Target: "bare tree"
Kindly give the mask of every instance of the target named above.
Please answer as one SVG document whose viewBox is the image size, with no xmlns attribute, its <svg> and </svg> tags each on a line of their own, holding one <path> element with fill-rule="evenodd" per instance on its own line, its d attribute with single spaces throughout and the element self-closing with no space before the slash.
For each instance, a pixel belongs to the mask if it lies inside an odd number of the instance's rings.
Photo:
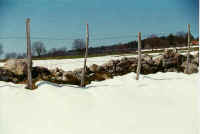
<svg viewBox="0 0 200 134">
<path fill-rule="evenodd" d="M 6 53 L 5 56 L 6 59 L 17 58 L 17 54 L 14 52 L 9 52 L 11 53 Z"/>
<path fill-rule="evenodd" d="M 0 56 L 4 53 L 3 49 L 3 45 L 1 43 L 0 45 Z"/>
<path fill-rule="evenodd" d="M 72 49 L 75 50 L 83 50 L 85 48 L 86 42 L 82 39 L 75 39 L 72 44 Z"/>
<path fill-rule="evenodd" d="M 33 54 L 35 54 L 40 57 L 42 55 L 46 53 L 46 48 L 43 42 L 39 41 L 37 41 L 33 43 L 32 48 Z"/>
</svg>

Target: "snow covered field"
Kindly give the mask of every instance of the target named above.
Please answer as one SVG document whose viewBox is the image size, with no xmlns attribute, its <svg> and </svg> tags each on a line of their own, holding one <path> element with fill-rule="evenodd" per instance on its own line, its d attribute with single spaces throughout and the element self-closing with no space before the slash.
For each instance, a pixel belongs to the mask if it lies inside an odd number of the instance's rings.
<svg viewBox="0 0 200 134">
<path fill-rule="evenodd" d="M 148 75 L 141 75 L 139 82 L 135 80 L 135 73 L 131 73 L 126 75 L 116 77 L 112 79 L 100 82 L 93 82 L 84 89 L 70 85 L 57 85 L 42 81 L 36 84 L 40 87 L 33 91 L 24 89 L 25 85 L 17 85 L 10 83 L 0 82 L 0 134 L 197 134 L 198 122 L 197 118 L 198 112 L 197 102 L 198 90 L 200 87 L 198 84 L 199 74 L 188 75 L 180 73 L 160 73 Z M 67 60 L 34 61 L 34 65 L 47 66 L 45 67 L 52 68 L 59 67 L 65 70 L 72 70 L 83 66 L 82 59 Z M 90 65 L 94 63 L 98 64 L 102 64 L 111 59 L 121 58 L 114 56 L 104 56 L 106 57 L 89 58 L 88 60 Z"/>
</svg>

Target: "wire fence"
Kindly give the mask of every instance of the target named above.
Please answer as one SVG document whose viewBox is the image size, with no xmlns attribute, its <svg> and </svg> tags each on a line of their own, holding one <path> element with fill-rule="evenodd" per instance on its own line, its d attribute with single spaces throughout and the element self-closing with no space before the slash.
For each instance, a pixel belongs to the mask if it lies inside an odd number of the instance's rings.
<svg viewBox="0 0 200 134">
<path fill-rule="evenodd" d="M 137 44 L 134 44 L 134 46 L 130 46 L 126 47 L 120 46 L 122 47 L 116 47 L 113 45 L 122 45 L 137 41 L 138 36 L 137 33 L 120 33 L 120 35 L 115 35 L 103 34 L 105 35 L 90 34 L 89 47 L 89 54 L 99 53 L 104 54 L 102 53 L 108 54 L 108 53 L 112 54 L 117 53 L 133 53 L 133 54 L 137 52 Z M 67 49 L 68 54 L 66 55 L 80 54 L 78 53 L 73 53 L 69 51 L 73 49 L 73 43 L 75 39 L 85 39 L 85 35 L 80 33 L 75 33 L 77 34 L 72 37 L 67 37 L 63 36 L 57 37 L 50 37 L 44 34 L 38 33 L 33 33 L 33 37 L 31 33 L 31 35 L 30 39 L 32 44 L 37 41 L 39 41 L 43 42 L 46 48 L 47 52 L 49 52 L 54 49 Z M 2 35 L 1 33 L 0 38 L 0 43 L 4 43 L 3 44 L 5 51 L 4 53 L 6 54 L 6 52 L 12 53 L 13 52 L 22 54 L 26 53 L 26 36 L 22 36 L 18 35 L 14 36 L 9 36 L 9 34 L 5 35 L 7 34 Z M 143 40 L 152 37 L 166 37 L 173 33 L 163 32 L 145 32 L 141 34 L 141 39 Z M 165 47 L 161 48 L 156 46 L 157 45 L 151 46 L 147 47 L 149 48 L 143 47 L 147 45 L 146 44 L 145 42 L 142 42 L 142 51 L 146 52 L 149 51 L 157 50 L 161 50 Z M 179 45 L 174 47 L 184 47 L 187 45 L 187 41 L 182 44 L 178 44 Z M 176 44 L 177 45 L 177 41 L 171 41 L 167 43 Z M 112 46 L 114 47 L 108 49 L 104 48 L 108 46 Z M 99 48 L 94 51 L 95 50 L 90 48 Z M 37 34 L 40 35 L 44 35 L 42 36 L 36 36 Z M 102 47 L 102 50 L 99 49 Z M 185 34 L 187 33 L 183 33 L 181 34 Z"/>
<path fill-rule="evenodd" d="M 27 51 L 28 56 L 27 58 L 28 70 L 29 68 L 28 74 L 32 74 L 32 61 L 31 48 L 30 41 L 34 42 L 35 41 L 40 41 L 45 43 L 46 47 L 51 50 L 53 48 L 57 49 L 59 54 L 64 51 L 64 54 L 61 56 L 69 56 L 70 51 L 72 55 L 80 55 L 79 59 L 74 60 L 70 59 L 63 61 L 58 61 L 54 63 L 53 61 L 49 61 L 43 62 L 39 61 L 35 61 L 35 65 L 43 66 L 47 66 L 52 69 L 57 67 L 62 68 L 65 70 L 71 70 L 77 68 L 82 68 L 84 60 L 84 68 L 82 71 L 81 86 L 84 87 L 85 82 L 84 82 L 86 67 L 86 61 L 88 66 L 92 64 L 103 64 L 111 60 L 118 60 L 126 56 L 138 57 L 138 61 L 137 66 L 138 64 L 137 71 L 138 77 L 140 73 L 138 68 L 146 61 L 141 61 L 141 54 L 148 53 L 157 53 L 157 56 L 161 52 L 163 52 L 166 47 L 168 48 L 172 47 L 181 50 L 186 50 L 189 54 L 190 44 L 191 44 L 190 39 L 190 34 L 188 34 L 188 39 L 186 39 L 177 45 L 178 41 L 172 40 L 168 41 L 166 46 L 156 46 L 157 41 L 151 42 L 150 46 L 145 48 L 145 45 L 149 45 L 149 42 L 145 44 L 142 40 L 150 38 L 155 39 L 158 37 L 168 37 L 171 33 L 160 32 L 158 33 L 144 33 L 110 36 L 105 36 L 101 37 L 93 34 L 89 37 L 88 29 L 87 28 L 86 45 L 82 50 L 78 48 L 78 49 L 73 51 L 71 50 L 66 51 L 64 47 L 70 47 L 64 43 L 72 45 L 75 39 L 83 39 L 84 42 L 84 36 L 79 36 L 80 38 L 65 37 L 61 37 L 57 38 L 58 37 L 38 36 L 30 36 L 30 32 L 31 31 L 27 32 L 27 36 L 0 36 L 0 42 L 4 40 L 9 40 L 7 41 L 13 40 L 15 41 L 20 40 L 23 46 L 24 47 L 14 46 L 19 49 L 25 52 Z M 173 58 L 169 58 L 163 61 L 163 66 L 170 64 L 174 64 L 179 63 Z M 109 54 L 109 56 L 102 58 L 97 57 L 93 58 L 87 59 L 88 54 L 94 54 L 98 56 L 98 54 L 105 56 Z M 32 84 L 32 76 L 30 75 L 27 82 L 31 84 L 27 84 L 29 89 L 33 89 Z M 52 55 L 42 54 L 43 58 L 51 56 Z M 193 49 L 199 46 L 192 46 Z M 89 40 L 89 46 L 90 48 L 88 50 L 88 42 Z M 29 49 L 26 48 L 26 40 L 27 42 L 27 46 Z M 85 58 L 82 57 L 85 52 Z M 39 59 L 41 59 L 40 55 L 38 54 Z M 70 61 L 70 66 L 65 63 L 69 63 Z M 132 54 L 130 55 L 123 55 L 125 54 Z M 51 46 L 50 48 L 50 44 L 54 44 Z M 116 54 L 111 56 L 110 54 Z M 139 76 L 138 78 L 135 79 L 139 80 Z M 143 48 L 141 47 L 143 43 Z M 189 31 L 188 33 L 190 33 L 190 29 Z M 161 44 L 163 42 L 159 42 Z M 42 51 L 39 47 L 40 51 Z M 87 50 L 89 51 L 87 54 Z M 139 52 L 139 56 L 137 55 Z M 86 53 L 85 49 L 86 47 Z M 50 51 L 47 52 L 50 53 Z"/>
</svg>

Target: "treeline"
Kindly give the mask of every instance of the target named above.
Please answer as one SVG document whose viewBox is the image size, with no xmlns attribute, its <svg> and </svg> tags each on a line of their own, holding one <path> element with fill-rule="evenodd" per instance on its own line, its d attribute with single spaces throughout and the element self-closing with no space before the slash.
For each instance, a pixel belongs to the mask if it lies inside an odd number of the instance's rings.
<svg viewBox="0 0 200 134">
<path fill-rule="evenodd" d="M 62 56 L 79 55 L 83 55 L 85 50 L 85 41 L 82 39 L 75 39 L 72 44 L 72 50 L 67 50 L 67 48 L 65 47 L 57 48 L 53 48 L 49 50 L 47 50 L 45 45 L 42 41 L 37 41 L 32 44 L 32 49 L 33 57 L 37 58 L 40 57 L 53 57 Z M 175 34 L 170 34 L 166 36 L 163 36 L 159 37 L 155 35 L 152 35 L 142 40 L 142 49 L 152 49 L 152 50 L 161 48 L 176 47 L 183 47 L 187 45 L 188 37 L 187 33 L 181 32 L 179 32 L 174 35 Z M 137 50 L 137 41 L 130 41 L 132 42 L 113 44 L 114 45 L 105 46 L 93 47 L 89 47 L 88 53 L 91 54 L 102 54 L 121 53 L 127 53 L 132 52 Z M 14 58 L 22 58 L 26 57 L 26 53 L 18 54 L 14 52 L 10 53 L 6 53 L 5 55 L 5 59 Z M 0 44 L 0 55 L 4 54 L 3 53 L 3 46 L 4 45 Z M 200 40 L 198 38 L 194 38 L 192 34 L 191 37 L 191 41 L 196 40 L 196 41 Z"/>
</svg>

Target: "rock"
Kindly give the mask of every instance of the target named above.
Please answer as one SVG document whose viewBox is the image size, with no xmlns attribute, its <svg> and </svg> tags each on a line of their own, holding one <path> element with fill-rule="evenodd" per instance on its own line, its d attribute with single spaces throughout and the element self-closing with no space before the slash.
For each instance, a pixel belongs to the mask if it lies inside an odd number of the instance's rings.
<svg viewBox="0 0 200 134">
<path fill-rule="evenodd" d="M 142 64 L 141 69 L 141 74 L 146 74 L 144 75 L 148 74 L 152 74 L 158 72 L 158 67 L 157 66 L 153 66 L 149 64 Z"/>
<path fill-rule="evenodd" d="M 134 64 L 134 63 L 130 65 L 129 68 L 130 72 L 136 72 L 137 68 L 137 64 Z"/>
<path fill-rule="evenodd" d="M 168 68 L 167 70 L 166 68 L 164 72 L 178 72 L 176 68 Z"/>
<path fill-rule="evenodd" d="M 63 75 L 63 72 L 56 72 L 55 75 L 57 77 L 59 77 Z"/>
<path fill-rule="evenodd" d="M 63 77 L 62 80 L 66 82 L 75 84 L 77 84 L 75 83 L 80 84 L 80 81 L 72 71 L 67 71 L 63 73 Z"/>
<path fill-rule="evenodd" d="M 113 60 L 112 60 L 108 61 L 108 62 L 103 64 L 102 66 L 106 67 L 110 67 L 114 65 L 116 62 Z"/>
<path fill-rule="evenodd" d="M 176 63 L 179 67 L 185 60 L 186 62 L 186 57 L 185 56 L 178 53 L 176 53 L 174 57 L 176 59 Z"/>
<path fill-rule="evenodd" d="M 14 78 L 15 77 L 13 72 L 10 71 L 6 69 L 0 68 L 0 81 L 12 82 L 12 81 Z"/>
<path fill-rule="evenodd" d="M 173 48 L 173 53 L 177 53 L 178 52 L 177 48 Z"/>
<path fill-rule="evenodd" d="M 141 72 L 140 70 L 141 74 L 148 74 L 152 73 L 151 68 L 152 67 L 148 64 L 142 64 L 141 67 Z"/>
<path fill-rule="evenodd" d="M 82 74 L 83 68 L 79 68 L 77 69 L 76 69 L 72 72 L 75 72 L 79 74 Z M 90 69 L 86 66 L 85 74 L 86 73 L 87 74 L 91 73 Z"/>
<path fill-rule="evenodd" d="M 199 59 L 199 52 L 197 52 L 194 56 L 194 57 L 198 57 Z"/>
<path fill-rule="evenodd" d="M 187 73 L 187 62 L 186 61 L 180 66 L 183 67 L 184 72 L 183 70 L 183 72 L 187 74 L 198 73 L 198 66 L 197 65 L 193 63 L 189 63 L 189 68 Z"/>
<path fill-rule="evenodd" d="M 196 57 L 191 61 L 194 65 L 195 63 L 198 67 L 199 65 L 199 59 L 200 58 Z"/>
<path fill-rule="evenodd" d="M 61 73 L 63 73 L 65 71 L 57 67 L 55 69 L 51 70 L 50 70 L 52 74 Z"/>
<path fill-rule="evenodd" d="M 81 73 L 82 73 L 83 69 L 84 68 L 79 68 L 77 69 L 76 69 L 72 72 Z"/>
<path fill-rule="evenodd" d="M 177 67 L 181 65 L 186 59 L 186 57 L 182 55 L 177 53 L 174 51 L 172 50 L 174 49 L 170 49 L 166 51 L 165 51 L 164 55 L 161 57 L 163 57 L 162 62 L 162 66 L 165 68 Z"/>
<path fill-rule="evenodd" d="M 63 75 L 64 71 L 61 69 L 57 68 L 51 71 L 52 76 L 54 76 L 57 81 L 61 81 L 61 79 Z"/>
<path fill-rule="evenodd" d="M 32 75 L 33 79 L 36 79 L 41 80 L 39 79 L 43 80 L 47 80 L 51 79 L 49 78 L 53 76 L 52 75 L 51 70 L 48 70 L 47 68 L 39 66 L 35 66 L 37 67 L 33 67 L 32 70 Z"/>
<path fill-rule="evenodd" d="M 163 59 L 162 64 L 163 62 L 162 66 L 166 68 L 175 67 L 177 64 L 177 62 L 175 58 L 170 58 L 166 59 Z"/>
<path fill-rule="evenodd" d="M 152 56 L 148 55 L 149 54 L 144 54 L 144 56 L 143 54 L 141 58 L 142 62 L 143 63 L 153 65 L 154 61 L 153 62 Z"/>
<path fill-rule="evenodd" d="M 195 57 L 195 56 L 190 54 L 189 55 L 190 63 Z M 185 59 L 187 59 L 188 54 L 183 55 L 187 58 Z"/>
<path fill-rule="evenodd" d="M 18 75 L 23 75 L 27 74 L 27 64 L 26 60 L 22 59 L 10 59 L 6 61 L 4 65 L 4 68 L 9 70 L 15 74 Z"/>
<path fill-rule="evenodd" d="M 111 74 L 104 72 L 100 72 L 102 73 L 95 73 L 91 76 L 91 80 L 96 81 L 103 81 L 104 80 L 113 78 Z"/>
<path fill-rule="evenodd" d="M 137 58 L 133 57 L 129 57 L 128 60 L 131 64 L 137 64 L 138 60 Z"/>
<path fill-rule="evenodd" d="M 165 60 L 167 58 L 174 57 L 176 53 L 177 52 L 173 49 L 165 49 L 164 52 L 163 57 L 164 55 Z"/>
<path fill-rule="evenodd" d="M 93 72 L 99 72 L 97 71 L 98 65 L 94 64 L 90 66 L 89 65 L 89 70 Z"/>
<path fill-rule="evenodd" d="M 125 74 L 129 72 L 129 70 L 128 70 L 130 65 L 131 65 L 130 61 L 126 58 L 124 58 L 119 61 L 117 63 L 114 67 L 114 75 L 121 75 Z"/>
<path fill-rule="evenodd" d="M 102 65 L 104 71 L 105 70 L 107 72 L 111 73 L 111 74 L 115 72 L 116 62 L 114 60 L 110 60 L 110 61 Z"/>
<path fill-rule="evenodd" d="M 189 68 L 188 73 L 186 68 L 185 67 L 184 73 L 190 74 L 194 73 L 198 73 L 198 66 L 194 64 L 189 64 Z"/>
<path fill-rule="evenodd" d="M 194 59 L 192 59 L 191 63 L 192 61 L 192 63 L 197 65 L 198 67 L 199 65 L 199 52 L 194 55 Z"/>
<path fill-rule="evenodd" d="M 115 70 L 115 74 L 120 74 L 120 75 L 124 72 L 128 70 L 124 70 L 126 69 L 121 65 L 122 66 L 116 66 Z"/>
<path fill-rule="evenodd" d="M 103 67 L 95 64 L 94 64 L 90 66 L 89 69 L 91 72 L 100 72 L 105 71 Z"/>
<path fill-rule="evenodd" d="M 162 56 L 160 56 L 154 59 L 154 64 L 157 66 L 162 66 L 163 65 L 163 61 L 164 57 Z"/>
<path fill-rule="evenodd" d="M 118 66 L 122 67 L 131 63 L 129 61 L 125 56 L 125 58 L 121 58 L 123 59 L 117 61 L 116 64 Z"/>
</svg>

